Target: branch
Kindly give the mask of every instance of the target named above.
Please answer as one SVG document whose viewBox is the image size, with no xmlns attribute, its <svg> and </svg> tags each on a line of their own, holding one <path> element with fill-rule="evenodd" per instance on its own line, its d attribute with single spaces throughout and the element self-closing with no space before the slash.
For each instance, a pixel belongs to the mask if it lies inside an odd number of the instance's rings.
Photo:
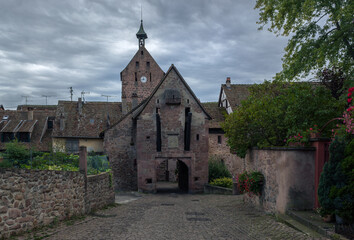
<svg viewBox="0 0 354 240">
<path fill-rule="evenodd" d="M 326 15 L 328 14 L 326 13 L 324 14 L 315 22 L 316 24 Z"/>
<path fill-rule="evenodd" d="M 348 40 L 344 35 L 343 38 L 344 43 L 347 47 L 349 55 L 351 56 L 354 61 L 354 52 L 351 45 L 350 44 Z M 338 30 L 339 30 L 340 32 L 341 28 L 339 24 L 338 21 L 335 21 L 335 25 L 336 24 Z"/>
</svg>

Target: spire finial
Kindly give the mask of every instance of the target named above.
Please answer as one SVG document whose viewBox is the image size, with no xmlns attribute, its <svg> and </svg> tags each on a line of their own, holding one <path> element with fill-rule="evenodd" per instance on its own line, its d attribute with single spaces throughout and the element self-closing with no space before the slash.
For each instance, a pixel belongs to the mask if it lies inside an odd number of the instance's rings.
<svg viewBox="0 0 354 240">
<path fill-rule="evenodd" d="M 143 17 L 142 8 L 142 3 L 141 5 L 141 23 L 143 21 Z"/>
<path fill-rule="evenodd" d="M 141 21 L 140 28 L 136 35 L 139 41 L 139 48 L 144 46 L 145 44 L 145 39 L 148 38 L 147 35 L 144 30 L 143 26 L 142 11 L 142 4 L 141 7 Z"/>
</svg>

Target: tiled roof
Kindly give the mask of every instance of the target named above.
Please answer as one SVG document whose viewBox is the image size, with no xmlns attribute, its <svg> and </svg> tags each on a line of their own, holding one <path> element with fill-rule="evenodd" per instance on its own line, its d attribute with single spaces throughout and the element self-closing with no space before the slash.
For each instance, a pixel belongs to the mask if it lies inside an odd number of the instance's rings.
<svg viewBox="0 0 354 240">
<path fill-rule="evenodd" d="M 56 118 L 54 126 L 53 137 L 64 137 L 87 138 L 99 138 L 101 132 L 111 125 L 119 120 L 122 116 L 122 104 L 119 102 L 82 102 L 82 106 L 80 110 L 78 101 L 59 101 L 57 108 L 56 114 Z M 62 122 L 64 126 L 60 126 L 60 122 Z"/>
<path fill-rule="evenodd" d="M 226 84 L 222 84 L 221 87 L 223 89 L 227 99 L 229 102 L 229 103 L 233 109 L 241 104 L 241 101 L 246 100 L 249 95 L 249 87 L 253 85 L 249 84 L 231 84 L 230 87 L 227 87 Z"/>
<path fill-rule="evenodd" d="M 33 119 L 29 111 L 7 110 L 0 110 L 0 132 L 10 132 L 14 133 L 23 132 L 27 132 L 31 134 L 31 143 L 23 143 L 29 147 L 34 147 L 40 151 L 50 151 L 51 147 L 51 136 L 52 130 L 47 129 L 47 121 L 49 117 L 54 118 L 55 114 L 55 110 L 33 110 Z M 0 150 L 5 150 L 5 143 L 0 142 Z M 32 120 L 27 120 L 31 118 Z"/>
<path fill-rule="evenodd" d="M 57 105 L 18 105 L 17 108 L 17 110 L 25 111 L 30 110 L 56 110 Z"/>
<path fill-rule="evenodd" d="M 201 104 L 203 105 L 203 106 L 207 112 L 208 112 L 212 119 L 209 122 L 209 128 L 220 128 L 220 123 L 224 122 L 226 113 L 225 109 L 218 106 L 218 102 L 206 102 Z"/>
</svg>

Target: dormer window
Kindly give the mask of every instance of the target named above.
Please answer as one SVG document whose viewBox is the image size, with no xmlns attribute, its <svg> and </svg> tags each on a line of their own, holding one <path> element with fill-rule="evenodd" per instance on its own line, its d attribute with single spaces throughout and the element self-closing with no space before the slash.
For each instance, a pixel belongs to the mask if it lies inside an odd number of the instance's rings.
<svg viewBox="0 0 354 240">
<path fill-rule="evenodd" d="M 9 116 L 8 115 L 4 115 L 2 119 L 3 120 L 8 120 L 9 118 Z"/>
</svg>

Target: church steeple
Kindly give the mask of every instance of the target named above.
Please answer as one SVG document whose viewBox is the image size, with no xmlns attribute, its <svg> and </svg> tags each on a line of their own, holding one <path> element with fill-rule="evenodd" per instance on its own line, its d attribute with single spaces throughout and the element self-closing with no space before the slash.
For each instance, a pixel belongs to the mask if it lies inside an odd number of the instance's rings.
<svg viewBox="0 0 354 240">
<path fill-rule="evenodd" d="M 141 20 L 140 28 L 136 35 L 139 41 L 139 48 L 144 46 L 145 44 L 145 39 L 148 38 L 147 35 L 144 30 L 143 25 L 143 20 Z"/>
</svg>

